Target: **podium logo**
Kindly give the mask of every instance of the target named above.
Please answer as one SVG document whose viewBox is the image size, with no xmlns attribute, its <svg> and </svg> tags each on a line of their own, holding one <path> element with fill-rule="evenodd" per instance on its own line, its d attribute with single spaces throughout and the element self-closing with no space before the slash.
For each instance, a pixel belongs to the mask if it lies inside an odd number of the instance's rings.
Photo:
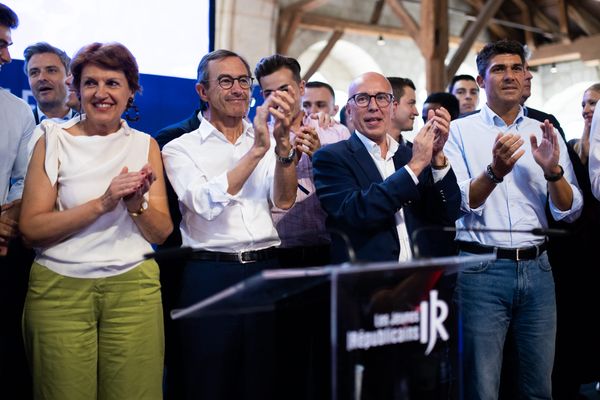
<svg viewBox="0 0 600 400">
<path fill-rule="evenodd" d="M 427 347 L 425 352 L 426 356 L 430 354 L 436 343 L 438 334 L 442 340 L 447 341 L 449 337 L 448 333 L 443 324 L 448 316 L 448 305 L 442 300 L 438 299 L 438 290 L 430 290 L 429 302 L 425 301 L 420 303 L 420 312 L 421 316 L 420 321 L 420 342 L 424 344 L 427 343 Z"/>
<path fill-rule="evenodd" d="M 377 314 L 373 315 L 374 330 L 366 331 L 362 329 L 355 331 L 346 331 L 346 352 L 359 349 L 366 350 L 370 348 L 418 341 L 423 344 L 427 344 L 425 355 L 429 355 L 435 346 L 438 336 L 444 341 L 448 340 L 449 336 L 444 324 L 448 316 L 449 309 L 445 301 L 438 299 L 438 290 L 430 290 L 429 295 L 429 301 L 422 301 L 417 310 Z"/>
</svg>

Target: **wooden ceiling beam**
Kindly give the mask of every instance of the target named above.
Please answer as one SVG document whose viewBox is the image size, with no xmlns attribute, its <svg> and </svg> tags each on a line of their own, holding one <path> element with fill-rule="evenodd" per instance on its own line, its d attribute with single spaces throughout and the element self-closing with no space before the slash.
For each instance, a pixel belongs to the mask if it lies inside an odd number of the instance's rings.
<svg viewBox="0 0 600 400">
<path fill-rule="evenodd" d="M 527 5 L 532 14 L 534 24 L 542 29 L 556 34 L 560 34 L 560 29 L 558 25 L 554 21 L 547 17 L 533 1 L 534 0 L 511 0 L 516 3 L 523 2 Z"/>
<path fill-rule="evenodd" d="M 299 12 L 310 12 L 322 6 L 329 2 L 329 0 L 302 0 L 291 4 L 281 9 L 280 14 Z"/>
<path fill-rule="evenodd" d="M 280 9 L 279 17 L 278 32 L 276 47 L 277 52 L 281 54 L 286 54 L 290 47 L 304 13 L 312 11 L 327 3 L 330 0 L 301 0 Z"/>
<path fill-rule="evenodd" d="M 374 25 L 378 24 L 381 17 L 382 11 L 385 4 L 385 0 L 377 0 L 376 4 L 375 4 L 373 12 L 370 19 L 370 23 Z"/>
<path fill-rule="evenodd" d="M 419 32 L 420 28 L 418 24 L 402 4 L 400 0 L 386 0 L 386 4 L 389 6 L 399 19 L 401 21 L 402 25 L 413 39 L 418 47 L 419 45 L 420 36 Z"/>
<path fill-rule="evenodd" d="M 448 15 L 448 0 L 421 0 L 421 12 L 420 16 L 421 28 L 419 41 L 421 45 L 420 50 L 425 59 L 426 88 L 428 93 L 443 91 L 446 85 L 445 72 L 445 59 L 448 52 L 448 38 L 449 34 Z"/>
<path fill-rule="evenodd" d="M 533 21 L 529 5 L 522 0 L 513 0 L 520 12 L 523 25 L 527 25 L 531 26 L 533 25 Z M 536 44 L 533 32 L 526 30 L 524 32 L 525 37 L 525 41 L 529 49 L 535 49 Z"/>
<path fill-rule="evenodd" d="M 400 39 L 410 39 L 411 37 L 405 29 L 399 27 L 386 25 L 371 25 L 371 24 L 313 13 L 307 13 L 303 15 L 299 28 L 304 29 L 326 32 L 330 32 L 333 30 L 341 30 L 348 34 L 354 34 L 372 36 L 376 37 L 380 35 L 391 38 Z M 457 46 L 461 43 L 462 38 L 458 36 L 449 36 L 449 44 L 453 46 Z M 474 47 L 479 49 L 483 47 L 484 43 L 480 42 L 475 42 Z"/>
<path fill-rule="evenodd" d="M 558 43 L 538 46 L 532 54 L 532 57 L 527 61 L 531 66 L 535 66 L 554 63 L 580 60 L 589 65 L 597 65 L 600 60 L 600 34 L 590 36 L 582 37 L 570 43 Z"/>
<path fill-rule="evenodd" d="M 562 43 L 570 43 L 570 37 L 571 37 L 569 29 L 567 11 L 566 0 L 557 0 L 558 14 L 559 26 L 560 32 L 562 35 Z"/>
<path fill-rule="evenodd" d="M 301 21 L 303 16 L 303 12 L 298 12 L 289 15 L 288 20 L 287 29 L 283 35 L 278 41 L 276 47 L 278 54 L 286 54 L 290 47 Z"/>
<path fill-rule="evenodd" d="M 503 3 L 503 0 L 490 0 L 485 5 L 480 12 L 475 23 L 470 26 L 453 57 L 446 69 L 446 80 L 450 79 L 455 75 L 457 70 L 463 62 L 466 56 L 473 46 L 478 36 Z"/>
<path fill-rule="evenodd" d="M 584 8 L 580 1 L 576 0 L 572 0 L 567 6 L 567 11 L 569 18 L 573 20 L 587 35 L 594 35 L 600 33 L 600 25 L 596 19 Z"/>
<path fill-rule="evenodd" d="M 321 51 L 315 60 L 304 75 L 302 80 L 308 81 L 313 74 L 317 71 L 330 53 L 333 48 L 338 40 L 343 36 L 343 31 L 336 30 L 332 34 L 325 47 Z"/>
<path fill-rule="evenodd" d="M 498 39 L 507 38 L 511 36 L 506 29 L 502 26 L 498 24 L 494 23 L 489 23 L 487 27 L 492 34 Z M 471 6 L 473 10 L 476 15 L 480 13 L 485 4 L 484 0 L 466 0 Z M 473 24 L 471 23 L 469 27 Z M 466 30 L 465 33 L 466 35 Z"/>
</svg>

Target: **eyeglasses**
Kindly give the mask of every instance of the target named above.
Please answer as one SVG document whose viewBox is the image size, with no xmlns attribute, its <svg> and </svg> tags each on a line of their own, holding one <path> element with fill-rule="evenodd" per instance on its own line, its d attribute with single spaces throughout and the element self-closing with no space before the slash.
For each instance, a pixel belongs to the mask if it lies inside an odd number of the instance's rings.
<svg viewBox="0 0 600 400">
<path fill-rule="evenodd" d="M 348 100 L 353 100 L 357 106 L 362 107 L 368 107 L 371 101 L 371 98 L 375 98 L 376 104 L 380 107 L 385 107 L 389 105 L 393 100 L 393 95 L 389 93 L 380 92 L 373 95 L 366 93 L 358 93 L 350 97 Z"/>
<path fill-rule="evenodd" d="M 236 80 L 242 89 L 248 89 L 252 86 L 253 82 L 253 78 L 249 76 L 240 76 L 236 78 L 228 75 L 224 75 L 219 77 L 220 78 L 215 79 L 220 87 L 224 89 L 230 89 L 233 85 Z"/>
</svg>

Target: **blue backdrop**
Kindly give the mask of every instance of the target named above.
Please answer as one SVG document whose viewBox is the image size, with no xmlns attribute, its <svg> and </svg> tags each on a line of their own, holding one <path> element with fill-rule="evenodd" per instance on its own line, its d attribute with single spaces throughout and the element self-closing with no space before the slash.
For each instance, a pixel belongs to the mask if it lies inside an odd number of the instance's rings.
<svg viewBox="0 0 600 400">
<path fill-rule="evenodd" d="M 141 74 L 140 81 L 143 89 L 141 95 L 137 93 L 135 102 L 138 106 L 140 111 L 140 121 L 128 123 L 138 130 L 154 135 L 157 131 L 166 126 L 187 118 L 198 108 L 199 104 L 198 96 L 195 90 L 195 79 L 190 79 Z M 0 73 L 0 86 L 11 91 L 15 95 L 22 98 L 30 104 L 35 106 L 35 100 L 30 91 L 27 78 L 23 71 L 24 60 L 14 60 L 10 64 L 2 66 Z M 256 105 L 263 103 L 259 88 L 255 86 L 253 92 Z M 249 116 L 253 119 L 255 106 L 250 111 Z"/>
<path fill-rule="evenodd" d="M 129 123 L 133 127 L 147 133 L 153 134 L 163 127 L 188 117 L 198 106 L 198 96 L 194 88 L 196 80 L 190 79 L 178 78 L 141 74 L 140 81 L 143 89 L 142 94 L 138 94 L 135 101 L 140 110 L 140 121 Z M 22 98 L 30 104 L 35 106 L 35 100 L 31 94 L 27 78 L 23 71 L 23 60 L 14 60 L 10 64 L 2 66 L 0 73 L 0 86 L 11 91 L 15 95 Z"/>
</svg>

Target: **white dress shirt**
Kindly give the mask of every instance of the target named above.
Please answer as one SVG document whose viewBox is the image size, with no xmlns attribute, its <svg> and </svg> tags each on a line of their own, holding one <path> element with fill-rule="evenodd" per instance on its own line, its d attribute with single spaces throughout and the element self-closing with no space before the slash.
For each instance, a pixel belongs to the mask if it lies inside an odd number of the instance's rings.
<svg viewBox="0 0 600 400">
<path fill-rule="evenodd" d="M 228 185 L 227 174 L 251 148 L 254 142 L 254 131 L 249 123 L 243 120 L 243 132 L 234 145 L 206 119 L 202 119 L 199 128 L 172 141 L 165 145 L 162 152 L 166 172 L 174 190 L 178 197 L 182 219 L 181 225 L 182 245 L 207 250 L 233 252 L 261 249 L 279 245 L 280 241 L 271 218 L 271 211 L 275 164 L 274 141 L 271 137 L 271 147 L 248 178 L 239 193 L 232 195 L 227 192 Z"/>
<path fill-rule="evenodd" d="M 535 133 L 539 145 L 542 138 L 540 122 L 524 116 L 522 108 L 514 122 L 508 125 L 485 104 L 480 112 L 451 122 L 449 138 L 444 150 L 452 165 L 461 193 L 461 210 L 464 214 L 456 223 L 456 227 L 465 231 L 457 231 L 457 239 L 492 246 L 515 248 L 532 246 L 543 242 L 543 237 L 517 231 L 529 231 L 535 228 L 548 228 L 548 223 L 545 212 L 545 207 L 548 196 L 547 182 L 540 166 L 534 161 L 530 141 L 530 135 Z M 516 163 L 512 171 L 496 187 L 482 205 L 474 209 L 469 206 L 469 193 L 471 181 L 480 176 L 492 159 L 492 150 L 497 134 L 513 133 L 520 135 L 525 143 L 520 147 L 526 151 Z M 571 186 L 573 193 L 573 200 L 570 210 L 560 211 L 550 199 L 550 210 L 554 220 L 571 222 L 579 217 L 583 204 L 583 198 L 577 183 L 564 141 L 559 138 L 560 154 L 559 164 L 564 168 L 564 176 Z M 482 229 L 505 229 L 513 232 L 480 232 L 468 231 L 473 228 Z"/>
<path fill-rule="evenodd" d="M 364 145 L 384 180 L 390 176 L 396 171 L 393 159 L 394 155 L 398 149 L 399 145 L 391 136 L 387 135 L 387 139 L 388 150 L 385 159 L 381 156 L 381 149 L 379 145 L 362 134 L 356 131 L 358 137 Z M 396 227 L 398 234 L 400 246 L 399 261 L 407 261 L 412 259 L 412 254 L 411 245 L 406 226 L 403 210 L 400 208 L 395 214 Z M 416 185 L 420 182 L 412 170 L 408 166 L 404 166 Z"/>
</svg>

